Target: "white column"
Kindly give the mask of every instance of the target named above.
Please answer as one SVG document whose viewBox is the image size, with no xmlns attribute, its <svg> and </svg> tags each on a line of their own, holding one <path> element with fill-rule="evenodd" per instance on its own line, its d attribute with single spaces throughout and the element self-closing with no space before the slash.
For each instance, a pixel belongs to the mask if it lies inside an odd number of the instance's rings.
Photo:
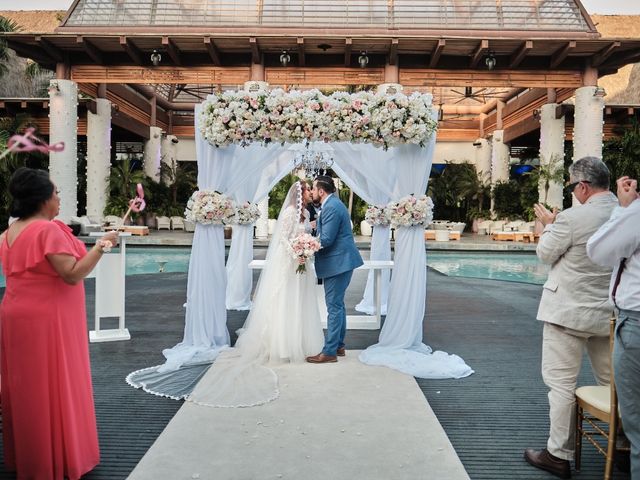
<svg viewBox="0 0 640 480">
<path fill-rule="evenodd" d="M 478 175 L 485 185 L 490 183 L 491 179 L 492 150 L 491 145 L 485 138 L 479 138 L 473 143 L 476 148 L 475 159 L 475 164 Z"/>
<path fill-rule="evenodd" d="M 160 127 L 150 127 L 150 138 L 145 142 L 144 153 L 144 173 L 159 183 L 160 179 L 161 144 L 162 131 Z"/>
<path fill-rule="evenodd" d="M 590 156 L 602 158 L 603 131 L 603 118 L 604 100 L 603 96 L 593 96 L 598 87 L 592 86 L 585 86 L 576 90 L 575 101 L 574 126 L 573 139 L 573 160 L 574 162 L 586 156 Z"/>
<path fill-rule="evenodd" d="M 268 237 L 268 202 L 269 198 L 268 196 L 261 200 L 258 205 L 260 212 L 260 218 L 256 222 L 256 238 L 264 239 Z"/>
<path fill-rule="evenodd" d="M 178 141 L 176 135 L 168 135 L 162 139 L 161 144 L 161 162 L 167 165 L 175 175 L 177 164 L 177 145 Z M 170 179 L 164 179 L 165 182 Z"/>
<path fill-rule="evenodd" d="M 562 170 L 564 163 L 565 117 L 556 118 L 557 103 L 549 103 L 541 106 L 540 119 L 540 164 L 548 174 Z M 563 200 L 563 185 L 562 180 L 550 182 L 547 190 L 546 186 L 547 182 L 546 178 L 541 178 L 539 185 L 539 202 L 547 204 L 552 207 L 562 208 Z"/>
<path fill-rule="evenodd" d="M 508 181 L 509 179 L 509 146 L 503 143 L 504 130 L 495 130 L 492 137 L 491 166 L 491 184 L 494 185 L 499 182 Z"/>
<path fill-rule="evenodd" d="M 49 95 L 50 99 L 50 143 L 64 142 L 64 150 L 60 152 L 51 152 L 49 165 L 50 177 L 60 192 L 60 212 L 58 218 L 64 222 L 68 223 L 71 216 L 77 216 L 77 130 L 78 120 L 77 116 L 78 98 L 77 84 L 69 80 L 55 79 L 50 81 Z"/>
<path fill-rule="evenodd" d="M 96 98 L 96 114 L 87 112 L 87 195 L 87 215 L 99 219 L 103 217 L 108 195 L 108 179 L 110 171 L 111 125 L 111 103 L 108 99 Z"/>
</svg>

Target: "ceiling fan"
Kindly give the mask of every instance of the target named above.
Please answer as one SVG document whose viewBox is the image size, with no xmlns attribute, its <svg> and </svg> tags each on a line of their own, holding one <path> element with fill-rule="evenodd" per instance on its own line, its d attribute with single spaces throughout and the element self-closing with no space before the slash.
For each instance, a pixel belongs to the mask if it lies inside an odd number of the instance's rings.
<svg viewBox="0 0 640 480">
<path fill-rule="evenodd" d="M 486 98 L 497 98 L 509 91 L 498 91 L 492 88 L 481 88 L 475 91 L 474 92 L 473 87 L 468 86 L 464 87 L 464 91 L 454 90 L 456 89 L 451 89 L 451 92 L 461 96 L 462 97 L 453 103 L 456 104 L 466 99 L 471 99 L 477 102 L 482 104 L 486 103 Z"/>
</svg>

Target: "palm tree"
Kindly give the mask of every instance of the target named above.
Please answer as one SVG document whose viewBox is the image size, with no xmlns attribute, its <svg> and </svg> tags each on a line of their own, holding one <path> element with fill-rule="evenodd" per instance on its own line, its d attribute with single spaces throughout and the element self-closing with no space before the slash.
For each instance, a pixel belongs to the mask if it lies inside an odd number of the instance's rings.
<svg viewBox="0 0 640 480">
<path fill-rule="evenodd" d="M 10 58 L 9 53 L 9 48 L 7 43 L 5 39 L 0 39 L 0 76 L 1 76 L 8 71 L 7 65 Z M 20 29 L 17 23 L 5 17 L 0 16 L 0 32 L 14 32 Z"/>
<path fill-rule="evenodd" d="M 119 161 L 112 165 L 109 180 L 109 188 L 110 196 L 107 202 L 104 213 L 114 215 L 122 216 L 128 209 L 128 201 L 136 197 L 136 187 L 137 183 L 144 183 L 145 176 L 142 170 L 137 170 L 133 168 L 133 163 L 130 155 L 127 155 L 123 160 Z"/>
</svg>

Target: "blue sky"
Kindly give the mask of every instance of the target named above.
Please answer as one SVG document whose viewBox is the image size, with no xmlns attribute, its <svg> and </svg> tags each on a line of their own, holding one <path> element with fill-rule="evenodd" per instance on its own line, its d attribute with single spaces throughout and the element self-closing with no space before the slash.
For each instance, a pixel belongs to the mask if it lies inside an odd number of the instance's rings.
<svg viewBox="0 0 640 480">
<path fill-rule="evenodd" d="M 589 13 L 602 14 L 640 14 L 640 1 L 636 0 L 582 0 L 583 4 Z M 19 4 L 19 9 L 29 10 L 44 9 L 56 9 L 65 10 L 72 4 L 72 0 L 24 0 L 18 4 L 13 0 L 0 0 L 0 10 L 16 10 Z"/>
</svg>

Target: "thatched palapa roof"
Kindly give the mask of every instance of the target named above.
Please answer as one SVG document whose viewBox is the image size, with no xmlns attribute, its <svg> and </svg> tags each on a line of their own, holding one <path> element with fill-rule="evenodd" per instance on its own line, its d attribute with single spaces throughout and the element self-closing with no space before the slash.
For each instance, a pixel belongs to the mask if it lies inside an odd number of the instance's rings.
<svg viewBox="0 0 640 480">
<path fill-rule="evenodd" d="M 57 10 L 40 10 L 26 11 L 22 10 L 16 11 L 0 11 L 0 15 L 15 22 L 21 27 L 21 31 L 25 33 L 52 33 L 58 26 L 65 15 L 65 11 Z"/>
</svg>

